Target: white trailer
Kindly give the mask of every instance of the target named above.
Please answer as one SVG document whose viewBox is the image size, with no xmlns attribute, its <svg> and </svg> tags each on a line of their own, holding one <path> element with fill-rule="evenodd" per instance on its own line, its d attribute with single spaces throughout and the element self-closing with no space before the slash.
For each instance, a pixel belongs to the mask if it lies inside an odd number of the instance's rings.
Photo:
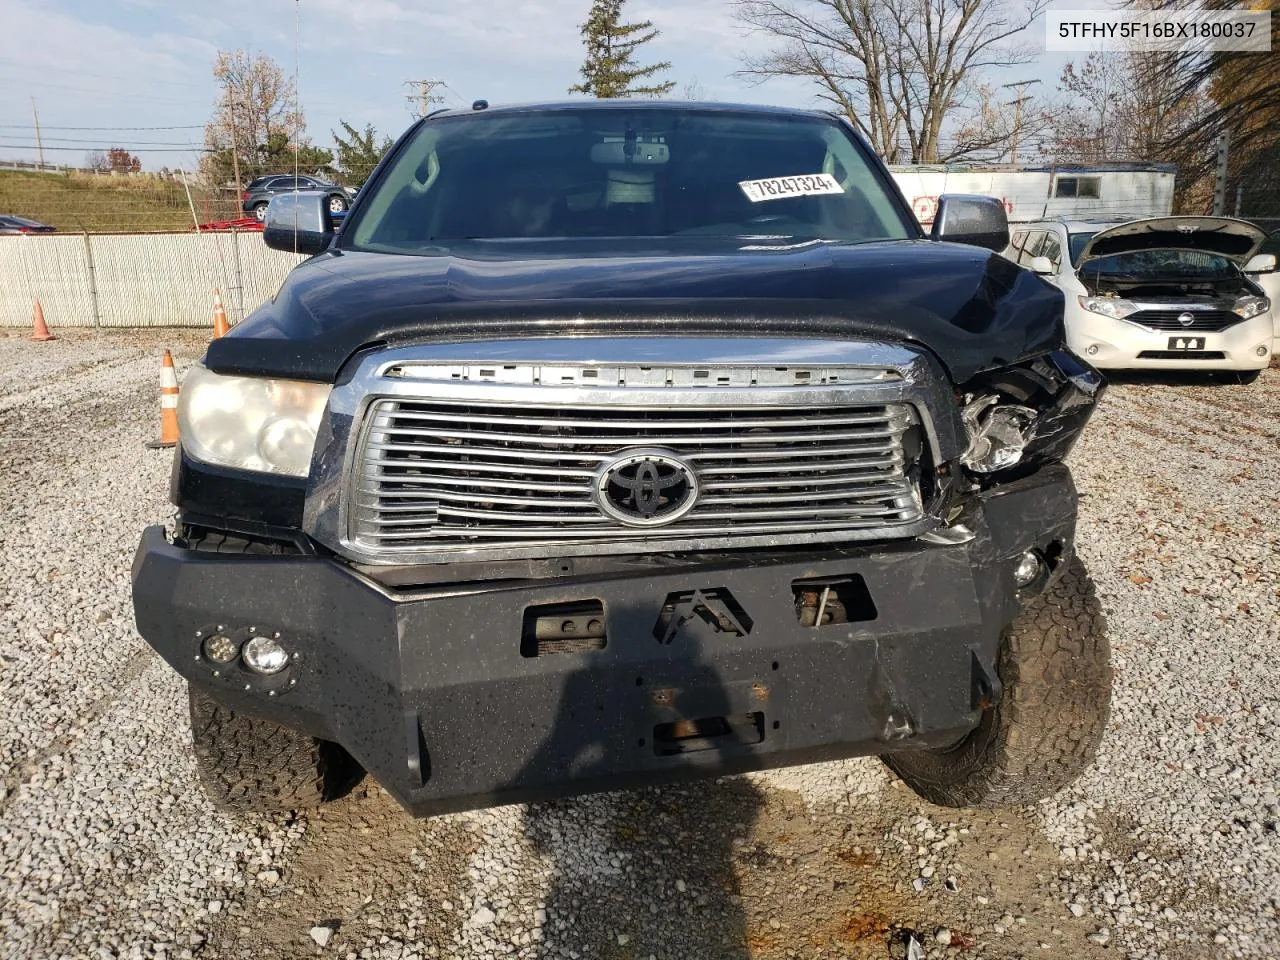
<svg viewBox="0 0 1280 960">
<path fill-rule="evenodd" d="M 935 216 L 938 197 L 944 194 L 978 194 L 1001 198 L 1011 222 L 1025 222 L 1060 217 L 1079 219 L 1121 217 L 1137 219 L 1172 215 L 1175 168 L 1172 164 L 1147 164 L 1121 163 L 1091 166 L 1064 165 L 1040 166 L 1001 164 L 897 165 L 889 169 L 922 225 L 928 228 Z"/>
</svg>

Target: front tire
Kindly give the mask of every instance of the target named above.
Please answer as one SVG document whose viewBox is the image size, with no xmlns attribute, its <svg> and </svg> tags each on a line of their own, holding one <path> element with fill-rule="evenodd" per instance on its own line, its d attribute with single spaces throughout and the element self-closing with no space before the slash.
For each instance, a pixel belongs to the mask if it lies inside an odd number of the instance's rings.
<svg viewBox="0 0 1280 960">
<path fill-rule="evenodd" d="M 985 712 L 978 727 L 956 746 L 947 749 L 903 752 L 883 757 L 885 763 L 919 795 L 936 804 L 952 807 L 1021 805 L 1043 800 L 1074 781 L 1094 759 L 1109 716 L 1112 674 L 1106 625 L 1092 582 L 1081 560 L 1073 558 L 1060 578 L 1046 592 L 1028 603 L 1003 637 L 998 669 L 1005 690 L 1001 702 Z"/>
<path fill-rule="evenodd" d="M 230 711 L 193 687 L 189 687 L 191 725 L 198 776 L 216 807 L 232 811 L 278 812 L 310 808 L 343 795 L 364 773 L 342 747 L 257 718 Z"/>
<path fill-rule="evenodd" d="M 331 214 L 335 214 L 345 212 L 348 208 L 349 204 L 346 198 L 335 194 L 329 197 L 328 204 L 328 209 Z"/>
</svg>

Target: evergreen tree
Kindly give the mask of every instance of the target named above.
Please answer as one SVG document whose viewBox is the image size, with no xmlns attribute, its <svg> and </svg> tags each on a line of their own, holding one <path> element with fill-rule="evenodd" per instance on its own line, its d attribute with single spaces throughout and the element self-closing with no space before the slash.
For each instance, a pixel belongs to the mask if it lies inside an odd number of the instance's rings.
<svg viewBox="0 0 1280 960">
<path fill-rule="evenodd" d="M 633 96 L 662 97 L 677 85 L 673 80 L 646 86 L 634 86 L 671 67 L 669 61 L 642 67 L 635 65 L 634 56 L 637 49 L 657 37 L 659 32 L 650 21 L 628 24 L 622 22 L 622 10 L 625 0 L 594 0 L 590 13 L 580 28 L 587 54 L 581 70 L 583 81 L 570 88 L 570 93 L 582 93 L 603 99 Z"/>
<path fill-rule="evenodd" d="M 337 167 L 348 186 L 361 186 L 368 178 L 382 157 L 392 147 L 392 139 L 384 136 L 380 141 L 373 126 L 369 124 L 361 131 L 345 121 L 340 119 L 345 136 L 333 133 L 337 151 Z"/>
</svg>

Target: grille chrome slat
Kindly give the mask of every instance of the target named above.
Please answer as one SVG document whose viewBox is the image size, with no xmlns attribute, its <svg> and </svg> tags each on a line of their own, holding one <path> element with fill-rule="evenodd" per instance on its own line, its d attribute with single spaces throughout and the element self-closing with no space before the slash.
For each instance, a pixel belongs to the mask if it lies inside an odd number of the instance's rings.
<svg viewBox="0 0 1280 960">
<path fill-rule="evenodd" d="M 412 410 L 399 410 L 394 415 L 395 420 L 436 421 L 447 423 L 460 423 L 493 424 L 507 427 L 518 426 L 548 426 L 597 429 L 601 426 L 600 421 L 568 418 L 513 416 L 509 417 L 466 415 L 453 412 L 429 413 Z M 706 419 L 684 420 L 655 419 L 642 420 L 610 420 L 607 426 L 625 429 L 650 429 L 654 428 L 704 430 L 708 427 Z M 728 421 L 736 428 L 777 427 L 804 420 L 809 410 L 801 408 L 793 412 L 793 417 L 750 417 Z M 891 419 L 890 413 L 869 413 L 849 414 L 823 419 L 824 424 L 844 425 L 881 422 Z M 390 419 L 391 415 L 384 414 L 375 419 L 375 427 Z M 681 413 L 685 411 L 659 411 Z"/>
<path fill-rule="evenodd" d="M 890 422 L 877 429 L 846 431 L 835 431 L 828 433 L 805 433 L 788 436 L 768 432 L 756 434 L 749 433 L 730 437 L 700 436 L 677 437 L 666 435 L 608 436 L 604 437 L 555 435 L 534 433 L 528 435 L 504 434 L 485 432 L 471 434 L 464 431 L 426 431 L 402 429 L 376 428 L 374 437 L 392 432 L 397 438 L 421 437 L 466 440 L 478 437 L 490 443 L 498 442 L 548 446 L 567 446 L 578 447 L 593 446 L 618 449 L 642 445 L 664 447 L 676 444 L 693 442 L 716 445 L 782 442 L 789 443 L 814 443 L 835 440 L 857 440 L 896 436 L 907 423 L 896 425 Z M 402 451 L 416 449 L 412 444 L 383 442 L 375 439 L 370 442 L 369 449 Z"/>
<path fill-rule="evenodd" d="M 490 556 L 505 543 L 524 556 L 541 543 L 551 555 L 568 545 L 602 545 L 625 552 L 693 539 L 714 538 L 725 546 L 763 542 L 762 537 L 820 531 L 828 539 L 838 530 L 904 536 L 925 518 L 914 465 L 922 447 L 904 442 L 905 435 L 920 423 L 913 407 L 903 403 L 816 402 L 810 392 L 803 407 L 784 390 L 772 402 L 738 406 L 699 406 L 698 402 L 608 405 L 581 402 L 559 405 L 408 398 L 374 400 L 367 413 L 348 493 L 348 536 L 367 555 L 448 558 L 483 546 Z M 622 455 L 641 449 L 657 450 L 689 465 L 701 488 L 692 510 L 663 526 L 632 528 L 600 509 L 594 480 Z"/>
<path fill-rule="evenodd" d="M 746 536 L 764 533 L 812 532 L 812 521 L 778 523 L 763 520 L 755 523 L 744 523 L 727 530 L 723 525 L 691 527 L 681 527 L 680 535 L 688 538 Z M 562 545 L 569 542 L 598 542 L 593 538 L 584 538 L 582 529 L 552 531 L 515 528 L 486 527 L 478 529 L 471 535 L 473 539 L 489 541 L 493 539 L 519 541 L 524 545 L 544 539 Z M 906 519 L 876 517 L 855 519 L 840 524 L 843 530 L 878 530 L 896 522 L 907 523 Z M 609 539 L 619 542 L 623 552 L 634 552 L 635 544 L 644 541 L 646 530 L 632 528 L 625 528 Z M 381 535 L 380 540 L 397 541 L 410 541 L 422 536 L 421 532 Z"/>
<path fill-rule="evenodd" d="M 700 502 L 707 507 L 789 503 L 793 501 L 830 501 L 851 499 L 851 493 L 843 491 L 804 491 L 778 491 L 756 494 L 733 494 L 726 496 L 704 496 Z M 591 501 L 541 500 L 532 498 L 485 494 L 481 500 L 485 505 L 494 504 L 513 506 L 542 507 L 544 512 L 531 512 L 525 520 L 542 522 L 550 518 L 552 510 L 596 510 Z M 392 525 L 382 521 L 379 515 L 421 512 L 422 506 L 387 506 L 361 503 L 357 506 L 366 513 L 368 522 L 378 525 Z M 859 490 L 855 493 L 860 497 L 899 497 L 909 495 L 909 489 L 904 482 Z M 433 501 L 467 503 L 477 503 L 477 497 L 446 491 L 426 495 Z M 449 513 L 456 512 L 441 503 L 440 512 Z"/>
</svg>

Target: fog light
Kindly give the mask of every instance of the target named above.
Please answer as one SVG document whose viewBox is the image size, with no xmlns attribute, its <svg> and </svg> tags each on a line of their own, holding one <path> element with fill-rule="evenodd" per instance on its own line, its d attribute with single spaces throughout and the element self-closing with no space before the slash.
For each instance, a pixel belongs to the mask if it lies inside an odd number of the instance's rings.
<svg viewBox="0 0 1280 960">
<path fill-rule="evenodd" d="M 255 672 L 265 675 L 272 675 L 278 673 L 288 665 L 289 655 L 283 647 L 273 639 L 262 636 L 255 636 L 244 645 L 242 656 L 246 665 Z"/>
<path fill-rule="evenodd" d="M 1086 351 L 1088 355 L 1093 356 L 1098 355 L 1100 347 L 1096 344 L 1088 346 L 1087 351 Z"/>
<path fill-rule="evenodd" d="M 1024 588 L 1032 584 L 1040 576 L 1041 564 L 1038 554 L 1034 550 L 1025 552 L 1020 559 L 1014 572 L 1014 578 L 1018 588 Z"/>
<path fill-rule="evenodd" d="M 204 646 L 204 653 L 209 660 L 219 664 L 227 664 L 235 660 L 240 651 L 238 642 L 222 634 L 215 634 L 206 639 Z"/>
<path fill-rule="evenodd" d="M 1259 345 L 1255 351 L 1256 355 L 1260 357 L 1264 357 L 1268 354 L 1268 350 L 1267 346 L 1263 345 Z"/>
</svg>

